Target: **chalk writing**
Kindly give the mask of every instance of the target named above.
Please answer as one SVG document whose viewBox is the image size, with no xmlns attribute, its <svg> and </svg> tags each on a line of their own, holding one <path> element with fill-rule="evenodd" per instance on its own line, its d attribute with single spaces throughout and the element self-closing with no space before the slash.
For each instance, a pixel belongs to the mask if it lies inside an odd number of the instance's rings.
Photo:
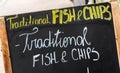
<svg viewBox="0 0 120 73">
<path fill-rule="evenodd" d="M 72 9 L 65 9 L 61 10 L 57 9 L 56 10 L 52 10 L 53 19 L 51 20 L 53 20 L 52 23 L 55 24 L 56 24 L 58 18 L 59 23 L 61 24 L 65 24 L 69 22 L 75 21 L 76 19 L 75 9 L 74 8 Z M 66 20 L 64 19 L 66 16 Z"/>
<path fill-rule="evenodd" d="M 69 60 L 65 59 L 68 54 L 66 54 L 70 51 L 63 51 L 61 52 L 61 59 L 59 60 L 58 61 L 57 57 L 60 57 L 60 56 L 57 56 L 57 54 L 54 50 L 54 52 L 43 54 L 37 54 L 33 56 L 33 69 L 36 65 L 37 64 L 39 63 L 39 65 L 43 65 L 48 66 L 52 64 L 56 64 L 60 62 L 64 63 L 69 62 L 67 61 Z M 97 56 L 97 57 L 92 59 L 94 61 L 98 61 L 100 59 L 100 55 L 98 51 L 96 51 L 93 47 L 92 49 L 89 47 L 85 49 L 79 48 L 78 49 L 74 48 L 71 50 L 71 56 L 69 57 L 71 57 L 73 61 L 88 60 L 90 60 L 91 59 L 91 55 L 89 54 L 93 54 Z M 77 56 L 75 55 L 77 52 Z"/>
<path fill-rule="evenodd" d="M 30 39 L 29 37 L 35 35 L 39 32 L 39 28 L 38 27 L 34 27 L 32 30 L 32 32 L 24 33 L 19 35 L 19 38 L 23 37 L 25 38 L 24 45 L 22 53 L 25 53 L 27 51 L 29 52 L 33 50 L 33 49 L 37 49 L 39 50 L 45 48 L 51 48 L 51 47 L 55 48 L 60 47 L 61 49 L 66 48 L 71 45 L 77 47 L 75 46 L 80 46 L 84 47 L 85 46 L 89 46 L 86 48 L 71 48 L 71 51 L 67 51 L 63 50 L 61 53 L 61 56 L 58 56 L 56 51 L 45 53 L 44 54 L 40 53 L 35 55 L 33 55 L 33 68 L 35 68 L 38 63 L 41 65 L 48 66 L 50 65 L 60 63 L 58 62 L 65 63 L 69 61 L 67 58 L 66 58 L 69 52 L 71 58 L 73 61 L 86 60 L 90 60 L 92 59 L 94 61 L 98 61 L 100 59 L 100 55 L 98 51 L 94 48 L 96 47 L 89 47 L 91 44 L 92 46 L 91 42 L 88 41 L 86 37 L 87 37 L 88 29 L 89 28 L 85 27 L 84 26 L 83 31 L 83 32 L 79 34 L 81 35 L 75 36 L 77 37 L 71 35 L 71 36 L 60 37 L 60 35 L 62 35 L 65 33 L 59 30 L 61 29 L 56 30 L 55 34 L 54 32 L 53 34 L 52 31 L 48 31 L 48 38 L 35 38 Z M 90 54 L 94 54 L 94 56 L 97 56 L 93 58 L 91 58 L 92 55 Z M 57 57 L 62 57 L 59 59 L 57 59 Z M 19 47 L 20 43 L 18 46 L 15 47 Z"/>
<path fill-rule="evenodd" d="M 61 9 L 52 10 L 53 20 L 52 18 L 52 23 L 55 24 L 56 24 L 58 19 L 59 23 L 60 24 L 65 24 L 69 22 L 78 21 L 82 21 L 82 19 L 80 18 L 82 18 L 87 21 L 88 20 L 98 19 L 109 20 L 107 21 L 111 20 L 112 16 L 111 17 L 111 12 L 109 10 L 110 6 L 108 5 L 109 6 L 100 5 L 98 6 L 84 6 L 83 9 L 81 9 L 77 11 L 73 8 L 71 9 L 65 9 L 61 10 L 63 9 L 59 10 Z M 105 16 L 106 13 L 108 16 Z M 67 19 L 64 19 L 65 18 Z"/>
<path fill-rule="evenodd" d="M 90 73 L 89 68 L 88 66 L 87 69 L 87 73 Z"/>
<path fill-rule="evenodd" d="M 34 16 L 30 15 L 27 17 L 21 17 L 20 21 L 16 22 L 13 20 L 16 20 L 20 18 L 19 15 L 16 15 L 12 17 L 8 18 L 7 17 L 7 21 L 9 21 L 10 25 L 10 29 L 15 29 L 23 26 L 27 26 L 39 24 L 50 24 L 52 22 L 49 22 L 49 18 L 47 13 L 46 16 L 45 16 L 42 18 L 34 18 L 32 17 Z"/>
<path fill-rule="evenodd" d="M 36 38 L 32 40 L 30 39 L 29 38 L 29 37 L 38 33 L 39 29 L 36 27 L 34 27 L 33 30 L 33 32 L 20 34 L 19 37 L 25 37 L 26 39 L 25 38 L 25 43 L 23 53 L 25 53 L 25 51 L 30 51 L 34 48 L 39 48 L 37 49 L 52 47 L 56 47 L 65 48 L 70 45 L 78 46 L 91 45 L 91 42 L 88 42 L 86 38 L 86 37 L 88 30 L 86 26 L 83 30 L 83 34 L 82 32 L 83 35 L 80 35 L 76 37 L 72 36 L 73 37 L 69 37 L 71 36 L 65 37 L 64 38 L 59 36 L 62 34 L 64 34 L 58 29 L 56 33 L 53 33 L 55 38 L 50 37 L 52 36 L 52 32 L 50 31 L 49 30 L 49 34 L 48 38 L 42 39 L 43 38 L 36 39 Z M 31 43 L 28 43 L 29 42 Z"/>
<path fill-rule="evenodd" d="M 96 48 L 92 48 L 88 47 L 84 49 L 80 48 L 75 49 L 77 48 L 72 49 L 71 54 L 73 60 L 76 61 L 84 59 L 86 60 L 91 59 L 90 53 L 91 55 L 91 53 L 97 56 L 97 57 L 92 60 L 94 61 L 98 61 L 100 58 L 99 52 L 94 49 Z M 75 54 L 76 52 L 78 56 L 77 57 L 73 55 Z"/>
<path fill-rule="evenodd" d="M 17 15 L 9 17 L 6 19 L 10 25 L 9 28 L 11 30 L 26 26 L 34 25 L 45 24 L 58 24 L 56 23 L 62 24 L 66 24 L 70 22 L 77 21 L 84 21 L 84 20 L 86 21 L 96 19 L 100 19 L 110 21 L 112 18 L 112 13 L 108 10 L 110 9 L 110 5 L 105 6 L 103 5 L 99 5 L 97 6 L 84 6 L 84 7 L 80 9 L 73 8 L 59 9 L 55 9 L 48 12 L 50 13 L 44 13 L 46 14 L 42 15 L 44 17 L 35 17 L 31 14 L 32 15 L 24 16 L 20 17 L 20 15 Z"/>
<path fill-rule="evenodd" d="M 42 65 L 48 66 L 54 63 L 56 64 L 60 62 L 58 60 L 57 62 L 56 54 L 55 50 L 54 52 L 48 53 L 44 54 L 46 55 L 42 54 L 38 54 L 33 56 L 33 69 L 35 67 L 36 63 L 37 62 L 41 62 Z M 47 60 L 47 61 L 46 62 L 46 60 Z"/>
</svg>

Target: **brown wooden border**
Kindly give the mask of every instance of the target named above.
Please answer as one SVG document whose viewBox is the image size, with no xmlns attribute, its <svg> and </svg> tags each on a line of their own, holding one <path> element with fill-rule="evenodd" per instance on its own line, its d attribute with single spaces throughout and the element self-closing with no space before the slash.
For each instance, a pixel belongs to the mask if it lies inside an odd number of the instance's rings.
<svg viewBox="0 0 120 73">
<path fill-rule="evenodd" d="M 117 47 L 118 54 L 119 64 L 120 66 L 120 19 L 119 21 L 120 17 L 120 12 L 119 5 L 117 1 L 113 1 L 112 3 L 111 1 L 112 11 L 113 19 L 114 25 L 115 35 Z"/>
<path fill-rule="evenodd" d="M 3 45 L 1 46 L 2 48 L 3 59 L 4 65 L 5 69 L 4 67 L 5 71 L 3 72 L 8 73 L 12 73 L 12 69 L 10 56 L 8 43 L 7 32 L 6 34 L 6 30 L 5 26 L 6 28 L 4 18 L 5 17 L 1 17 L 0 20 L 0 38 L 2 43 L 1 44 Z"/>
<path fill-rule="evenodd" d="M 12 73 L 12 68 L 10 56 L 9 50 L 8 41 L 5 25 L 4 17 L 0 17 L 0 37 L 2 44 L 2 51 L 3 55 L 4 65 L 5 69 L 4 67 L 5 70 L 5 73 Z M 120 31 L 120 19 L 119 21 L 120 17 L 120 12 L 118 4 L 115 0 L 114 2 L 110 2 L 112 6 L 113 20 L 114 21 L 115 33 L 116 40 L 118 53 L 119 63 L 120 61 L 120 33 L 119 35 Z"/>
</svg>

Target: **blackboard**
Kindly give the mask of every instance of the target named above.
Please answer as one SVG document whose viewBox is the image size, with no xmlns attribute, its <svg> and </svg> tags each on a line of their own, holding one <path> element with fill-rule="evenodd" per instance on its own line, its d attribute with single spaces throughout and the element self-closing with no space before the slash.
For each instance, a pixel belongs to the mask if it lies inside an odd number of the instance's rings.
<svg viewBox="0 0 120 73">
<path fill-rule="evenodd" d="M 114 29 L 111 9 L 111 5 L 108 3 L 101 3 L 103 4 L 98 4 L 82 6 L 67 8 L 50 10 L 46 11 L 36 12 L 23 14 L 19 14 L 5 17 L 6 28 L 7 30 L 10 54 L 11 61 L 12 65 L 12 69 L 13 73 L 120 73 L 119 68 L 117 52 Z"/>
</svg>

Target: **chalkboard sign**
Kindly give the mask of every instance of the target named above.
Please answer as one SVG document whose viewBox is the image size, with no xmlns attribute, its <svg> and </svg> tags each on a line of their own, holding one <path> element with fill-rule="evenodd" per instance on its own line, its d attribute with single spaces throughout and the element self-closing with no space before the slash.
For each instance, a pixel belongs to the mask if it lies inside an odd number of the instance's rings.
<svg viewBox="0 0 120 73">
<path fill-rule="evenodd" d="M 13 73 L 120 73 L 119 70 L 118 58 L 117 53 L 113 23 L 111 8 L 111 5 L 108 3 L 101 3 L 103 4 L 98 4 L 90 5 L 75 7 L 59 9 L 50 10 L 46 11 L 30 13 L 16 15 L 8 16 L 5 17 L 6 26 L 8 37 L 9 47 Z"/>
</svg>

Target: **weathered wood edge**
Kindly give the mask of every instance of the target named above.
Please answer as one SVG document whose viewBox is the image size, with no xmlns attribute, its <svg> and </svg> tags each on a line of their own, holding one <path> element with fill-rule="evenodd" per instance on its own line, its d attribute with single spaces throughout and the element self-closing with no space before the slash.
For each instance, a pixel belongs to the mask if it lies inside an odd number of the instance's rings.
<svg viewBox="0 0 120 73">
<path fill-rule="evenodd" d="M 12 73 L 12 68 L 10 56 L 9 48 L 8 44 L 8 40 L 7 36 L 5 23 L 4 18 L 5 17 L 0 17 L 0 36 L 1 42 L 2 46 L 1 44 L 3 57 L 4 67 L 5 71 L 3 72 L 8 73 Z"/>
<path fill-rule="evenodd" d="M 120 31 L 120 19 L 119 21 L 120 17 L 120 14 L 119 5 L 117 1 L 112 1 L 111 3 L 110 1 L 112 8 L 112 12 L 114 25 L 115 36 L 116 40 L 117 49 L 118 53 L 119 64 L 120 66 L 120 33 L 119 35 Z"/>
</svg>

